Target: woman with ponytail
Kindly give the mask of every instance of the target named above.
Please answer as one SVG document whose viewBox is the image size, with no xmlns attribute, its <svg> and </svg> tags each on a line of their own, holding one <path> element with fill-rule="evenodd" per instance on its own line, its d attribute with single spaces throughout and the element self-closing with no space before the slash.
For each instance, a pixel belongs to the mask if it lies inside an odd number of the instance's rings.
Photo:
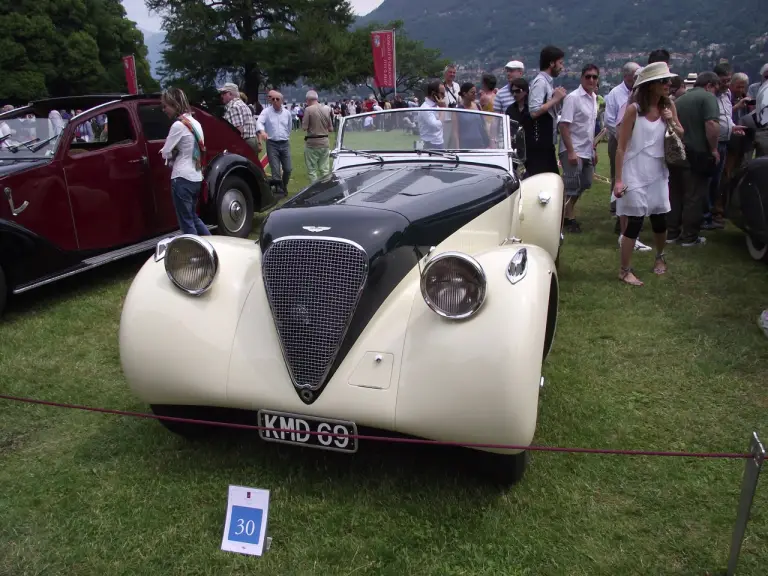
<svg viewBox="0 0 768 576">
<path fill-rule="evenodd" d="M 196 208 L 202 185 L 202 168 L 205 151 L 202 126 L 193 118 L 191 108 L 184 92 L 177 88 L 169 88 L 161 95 L 161 103 L 165 114 L 174 121 L 160 153 L 172 167 L 171 180 L 171 193 L 180 229 L 185 234 L 210 235 L 208 228 L 197 215 Z"/>
</svg>

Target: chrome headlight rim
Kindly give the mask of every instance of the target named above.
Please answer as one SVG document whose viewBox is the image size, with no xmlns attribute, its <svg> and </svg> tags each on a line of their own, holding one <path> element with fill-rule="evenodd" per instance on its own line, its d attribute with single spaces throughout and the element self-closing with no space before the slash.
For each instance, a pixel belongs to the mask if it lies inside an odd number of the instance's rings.
<svg viewBox="0 0 768 576">
<path fill-rule="evenodd" d="M 454 251 L 445 251 L 429 259 L 424 268 L 421 274 L 420 283 L 420 287 L 423 299 L 429 308 L 438 315 L 443 318 L 450 320 L 465 320 L 475 315 L 482 307 L 486 299 L 487 289 L 487 278 L 484 270 L 478 261 L 474 258 L 466 253 Z M 475 271 L 480 281 L 478 301 L 477 305 L 470 310 L 461 314 L 449 314 L 438 306 L 430 297 L 427 290 L 426 280 L 430 269 L 433 265 L 450 258 L 456 258 L 462 260 L 470 265 Z"/>
<path fill-rule="evenodd" d="M 171 282 L 179 289 L 187 294 L 194 296 L 200 296 L 209 290 L 213 283 L 217 275 L 219 267 L 219 261 L 217 253 L 213 245 L 202 237 L 194 234 L 183 234 L 173 238 L 167 245 L 163 253 L 164 265 L 166 273 Z M 168 256 L 174 245 L 181 241 L 191 241 L 197 244 L 204 249 L 213 266 L 213 272 L 209 282 L 199 289 L 193 290 L 181 284 L 173 275 L 169 268 L 169 263 L 171 260 Z"/>
</svg>

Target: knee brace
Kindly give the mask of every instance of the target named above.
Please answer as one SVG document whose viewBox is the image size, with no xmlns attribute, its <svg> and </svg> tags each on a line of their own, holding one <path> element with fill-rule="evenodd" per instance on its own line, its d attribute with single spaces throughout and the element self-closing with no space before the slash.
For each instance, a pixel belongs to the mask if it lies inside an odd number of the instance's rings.
<svg viewBox="0 0 768 576">
<path fill-rule="evenodd" d="M 643 217 L 633 216 L 627 216 L 627 220 L 628 220 L 624 236 L 631 239 L 637 239 L 641 230 L 643 221 Z"/>
<path fill-rule="evenodd" d="M 653 232 L 656 234 L 660 234 L 667 231 L 667 223 L 666 214 L 651 214 L 650 217 Z"/>
</svg>

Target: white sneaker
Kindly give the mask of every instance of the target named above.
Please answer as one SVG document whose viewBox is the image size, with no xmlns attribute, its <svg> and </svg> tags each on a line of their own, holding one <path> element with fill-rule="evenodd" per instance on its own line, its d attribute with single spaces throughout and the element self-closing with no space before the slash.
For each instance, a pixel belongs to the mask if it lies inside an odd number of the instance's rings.
<svg viewBox="0 0 768 576">
<path fill-rule="evenodd" d="M 644 252 L 650 251 L 653 249 L 649 246 L 643 243 L 638 239 L 637 238 L 634 249 L 635 251 Z"/>
<path fill-rule="evenodd" d="M 651 251 L 653 249 L 643 243 L 638 239 L 635 242 L 634 251 L 643 252 Z M 621 246 L 623 235 L 619 235 L 618 244 L 621 249 Z"/>
</svg>

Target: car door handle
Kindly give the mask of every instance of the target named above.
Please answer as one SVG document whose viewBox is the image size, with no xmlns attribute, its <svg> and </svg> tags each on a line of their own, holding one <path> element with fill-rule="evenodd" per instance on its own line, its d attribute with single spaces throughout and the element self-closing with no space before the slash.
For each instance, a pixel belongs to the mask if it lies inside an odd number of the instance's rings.
<svg viewBox="0 0 768 576">
<path fill-rule="evenodd" d="M 28 206 L 29 202 L 25 200 L 20 206 L 16 207 L 13 200 L 11 188 L 7 187 L 4 189 L 4 193 L 11 209 L 11 214 L 15 217 L 21 214 Z"/>
<path fill-rule="evenodd" d="M 129 163 L 140 163 L 144 165 L 146 165 L 148 164 L 148 160 L 147 156 L 142 156 L 141 158 L 133 160 L 130 160 Z"/>
</svg>

